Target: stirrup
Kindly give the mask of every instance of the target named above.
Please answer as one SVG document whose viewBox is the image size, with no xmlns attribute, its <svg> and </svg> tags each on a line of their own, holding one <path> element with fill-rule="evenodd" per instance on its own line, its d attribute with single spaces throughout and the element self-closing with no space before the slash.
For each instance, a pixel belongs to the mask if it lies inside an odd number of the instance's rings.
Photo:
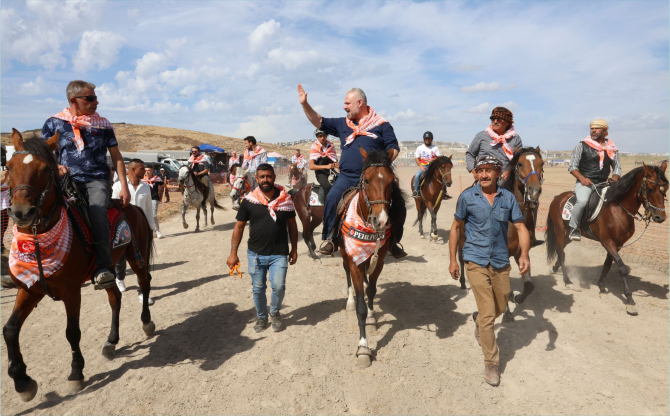
<svg viewBox="0 0 670 416">
<path fill-rule="evenodd" d="M 327 255 L 333 255 L 335 251 L 335 245 L 333 241 L 331 240 L 324 240 L 321 244 L 319 248 L 319 253 Z M 331 244 L 332 248 L 333 247 L 331 252 L 329 253 L 324 252 L 326 251 L 324 247 L 327 244 Z"/>
</svg>

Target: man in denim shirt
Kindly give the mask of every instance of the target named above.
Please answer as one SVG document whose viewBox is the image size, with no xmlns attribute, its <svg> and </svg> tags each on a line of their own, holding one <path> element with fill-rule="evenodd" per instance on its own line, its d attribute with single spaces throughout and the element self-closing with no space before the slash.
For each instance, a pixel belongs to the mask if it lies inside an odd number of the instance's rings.
<svg viewBox="0 0 670 416">
<path fill-rule="evenodd" d="M 465 227 L 466 241 L 463 247 L 463 255 L 468 278 L 479 310 L 472 315 L 475 325 L 475 337 L 480 344 L 485 358 L 485 381 L 491 385 L 496 386 L 500 384 L 499 357 L 494 330 L 494 320 L 504 312 L 510 290 L 509 272 L 511 268 L 509 260 L 507 235 L 509 222 L 513 223 L 518 233 L 522 252 L 519 262 L 520 274 L 526 273 L 530 265 L 528 254 L 530 246 L 530 239 L 528 231 L 523 223 L 523 215 L 513 194 L 497 186 L 502 164 L 495 156 L 485 155 L 479 158 L 474 167 L 478 181 L 476 185 L 463 191 L 459 197 L 449 238 L 450 260 L 449 272 L 456 281 L 460 277 L 456 254 L 461 227 Z"/>
</svg>

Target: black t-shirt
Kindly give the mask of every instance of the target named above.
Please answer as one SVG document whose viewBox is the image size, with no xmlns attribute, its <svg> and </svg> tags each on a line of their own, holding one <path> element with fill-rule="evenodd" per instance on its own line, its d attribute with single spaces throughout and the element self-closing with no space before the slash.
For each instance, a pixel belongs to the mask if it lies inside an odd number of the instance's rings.
<svg viewBox="0 0 670 416">
<path fill-rule="evenodd" d="M 287 226 L 288 219 L 296 217 L 295 211 L 275 211 L 277 218 L 276 222 L 272 219 L 267 206 L 252 203 L 243 198 L 236 217 L 237 221 L 250 222 L 250 232 L 248 242 L 248 249 L 257 254 L 262 255 L 288 255 L 289 251 L 288 224 Z M 276 199 L 279 195 L 280 191 L 276 190 L 272 200 Z"/>
</svg>

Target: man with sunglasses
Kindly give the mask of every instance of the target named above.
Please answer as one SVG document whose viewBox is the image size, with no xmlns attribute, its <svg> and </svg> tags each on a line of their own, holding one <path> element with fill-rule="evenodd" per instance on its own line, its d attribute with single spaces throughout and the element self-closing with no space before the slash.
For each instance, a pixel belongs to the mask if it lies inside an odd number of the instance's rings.
<svg viewBox="0 0 670 416">
<path fill-rule="evenodd" d="M 466 160 L 467 170 L 472 173 L 475 178 L 477 176 L 474 168 L 476 160 L 481 156 L 488 155 L 498 158 L 502 164 L 502 173 L 499 180 L 499 185 L 503 184 L 509 175 L 507 168 L 513 156 L 515 148 L 522 148 L 523 146 L 521 138 L 515 131 L 513 124 L 513 113 L 505 107 L 497 107 L 493 109 L 490 119 L 491 123 L 485 130 L 478 133 L 477 134 L 466 152 Z"/>
<path fill-rule="evenodd" d="M 209 176 L 210 170 L 210 166 L 209 162 L 205 156 L 201 154 L 200 148 L 197 146 L 193 146 L 191 149 L 191 155 L 188 160 L 188 164 L 191 169 L 197 178 L 201 180 L 210 190 L 213 195 L 214 190 Z"/>
<path fill-rule="evenodd" d="M 130 201 L 130 194 L 127 183 L 125 165 L 118 147 L 118 143 L 111 123 L 96 112 L 98 103 L 94 84 L 80 80 L 69 82 L 65 91 L 70 107 L 47 119 L 40 134 L 45 141 L 59 132 L 57 156 L 59 167 L 59 175 L 64 176 L 68 171 L 79 191 L 88 202 L 88 210 L 95 253 L 95 267 L 92 280 L 96 290 L 109 288 L 115 284 L 110 248 L 110 229 L 107 214 L 112 192 L 110 184 L 110 170 L 107 164 L 107 152 L 108 150 L 122 186 L 118 195 L 125 207 Z"/>
</svg>

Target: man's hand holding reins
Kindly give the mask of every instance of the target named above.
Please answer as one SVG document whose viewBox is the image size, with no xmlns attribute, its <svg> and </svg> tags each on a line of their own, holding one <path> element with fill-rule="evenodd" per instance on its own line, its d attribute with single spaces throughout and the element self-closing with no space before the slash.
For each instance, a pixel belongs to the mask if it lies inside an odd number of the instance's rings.
<svg viewBox="0 0 670 416">
<path fill-rule="evenodd" d="M 63 165 L 58 164 L 58 173 L 59 177 L 64 177 L 70 171 L 68 167 Z"/>
</svg>

